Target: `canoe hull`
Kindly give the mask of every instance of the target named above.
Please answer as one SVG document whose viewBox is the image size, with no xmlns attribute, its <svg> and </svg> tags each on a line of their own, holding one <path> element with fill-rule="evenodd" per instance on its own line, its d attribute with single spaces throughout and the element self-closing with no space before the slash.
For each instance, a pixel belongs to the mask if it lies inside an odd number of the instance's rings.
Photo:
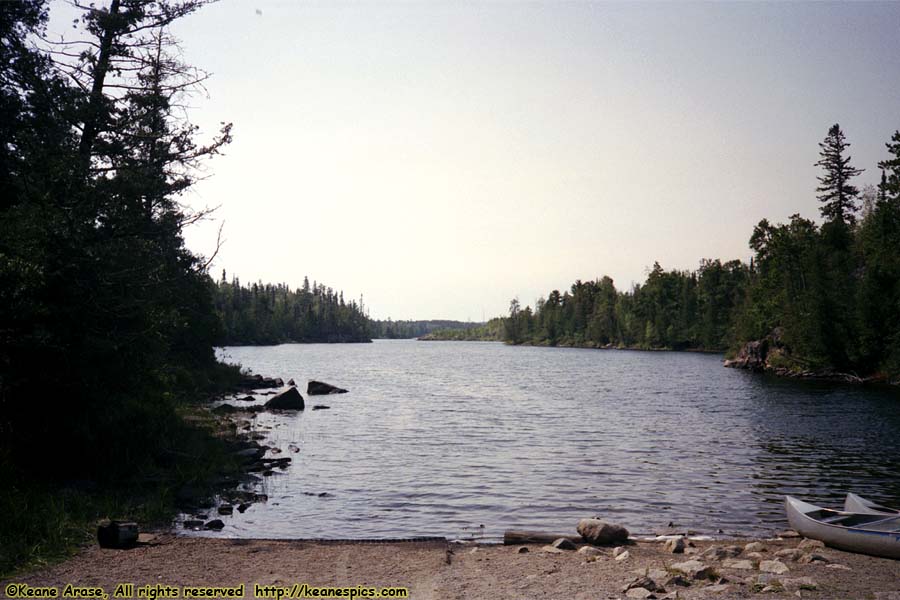
<svg viewBox="0 0 900 600">
<path fill-rule="evenodd" d="M 875 531 L 851 527 L 845 527 L 821 522 L 809 517 L 806 513 L 821 510 L 821 508 L 787 496 L 786 501 L 786 510 L 789 522 L 792 528 L 805 537 L 822 541 L 828 546 L 848 551 L 889 558 L 900 559 L 900 531 Z"/>
</svg>

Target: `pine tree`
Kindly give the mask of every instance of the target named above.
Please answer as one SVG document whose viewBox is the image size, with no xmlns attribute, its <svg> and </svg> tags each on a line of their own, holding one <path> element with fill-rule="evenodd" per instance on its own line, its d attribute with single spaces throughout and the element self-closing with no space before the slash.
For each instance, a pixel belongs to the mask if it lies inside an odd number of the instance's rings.
<svg viewBox="0 0 900 600">
<path fill-rule="evenodd" d="M 850 145 L 846 140 L 839 124 L 834 124 L 830 129 L 824 141 L 820 145 L 820 160 L 814 165 L 823 167 L 825 174 L 817 178 L 821 185 L 817 188 L 818 198 L 823 205 L 820 209 L 821 214 L 830 222 L 837 222 L 849 225 L 855 224 L 856 219 L 855 214 L 857 210 L 856 199 L 859 194 L 859 189 L 849 183 L 850 179 L 860 174 L 864 170 L 855 168 L 850 165 L 851 156 L 845 156 L 845 152 Z"/>
<path fill-rule="evenodd" d="M 900 199 L 900 129 L 892 135 L 891 142 L 886 143 L 887 149 L 893 158 L 880 162 L 878 166 L 882 171 L 882 178 L 879 188 L 882 200 L 891 199 Z"/>
</svg>

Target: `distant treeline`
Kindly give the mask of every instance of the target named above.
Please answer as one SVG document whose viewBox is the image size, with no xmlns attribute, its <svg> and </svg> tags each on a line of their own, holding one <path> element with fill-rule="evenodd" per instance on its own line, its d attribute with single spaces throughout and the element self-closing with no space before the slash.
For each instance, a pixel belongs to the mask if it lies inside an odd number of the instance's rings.
<svg viewBox="0 0 900 600">
<path fill-rule="evenodd" d="M 384 339 L 403 339 L 418 338 L 439 330 L 465 331 L 481 327 L 484 323 L 467 322 L 448 320 L 397 320 L 389 319 L 385 320 L 375 320 L 371 321 L 373 337 Z"/>
<path fill-rule="evenodd" d="M 866 374 L 881 373 L 893 377 L 900 375 L 900 132 L 895 132 L 887 146 L 889 157 L 877 165 L 881 170 L 881 184 L 859 190 L 849 182 L 862 171 L 851 166 L 843 131 L 835 124 L 819 147 L 823 172 L 817 189 L 823 225 L 793 214 L 788 224 L 772 225 L 765 219 L 755 227 L 749 243 L 755 254 L 749 265 L 736 261 L 704 260 L 696 272 L 665 271 L 656 263 L 645 282 L 627 291 L 617 291 L 609 277 L 586 283 L 578 281 L 564 294 L 554 290 L 531 309 L 513 300 L 504 323 L 503 340 L 515 344 L 531 344 L 711 350 L 736 350 L 749 341 L 777 338 L 779 367 L 795 370 L 836 370 Z"/>
<path fill-rule="evenodd" d="M 504 339 L 504 319 L 499 317 L 490 320 L 486 323 L 482 324 L 478 324 L 474 327 L 446 327 L 435 330 L 419 338 L 426 341 L 500 341 Z"/>
<path fill-rule="evenodd" d="M 221 343 L 225 345 L 243 345 L 274 344 L 288 342 L 370 342 L 372 335 L 371 321 L 365 316 L 363 304 L 355 301 L 346 302 L 342 292 L 337 292 L 321 284 L 310 285 L 308 278 L 304 278 L 303 287 L 293 290 L 283 283 L 277 285 L 257 283 L 242 285 L 237 277 L 228 283 L 223 269 L 222 278 L 214 287 L 214 305 L 222 323 L 223 335 Z"/>
<path fill-rule="evenodd" d="M 730 326 L 735 309 L 743 297 L 750 277 L 750 268 L 739 261 L 724 263 L 716 260 L 703 262 L 698 272 L 665 271 L 656 262 L 645 283 L 625 292 L 618 291 L 609 276 L 593 282 L 576 281 L 567 292 L 552 291 L 547 298 L 538 300 L 534 309 L 530 307 L 521 308 L 517 300 L 512 300 L 509 317 L 504 322 L 503 339 L 509 343 L 595 347 L 613 346 L 617 347 L 722 350 L 729 345 Z"/>
</svg>

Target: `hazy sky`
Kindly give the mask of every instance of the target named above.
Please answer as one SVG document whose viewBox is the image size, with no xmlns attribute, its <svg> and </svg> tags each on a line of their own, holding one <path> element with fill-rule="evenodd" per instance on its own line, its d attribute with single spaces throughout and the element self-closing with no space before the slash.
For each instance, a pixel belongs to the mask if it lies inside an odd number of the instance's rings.
<svg viewBox="0 0 900 600">
<path fill-rule="evenodd" d="M 176 29 L 189 62 L 212 72 L 208 98 L 196 98 L 193 120 L 209 133 L 222 121 L 234 122 L 234 141 L 188 198 L 193 205 L 221 205 L 216 219 L 187 233 L 192 250 L 209 254 L 220 221 L 227 241 L 212 268 L 217 277 L 223 267 L 242 278 L 300 285 L 304 275 L 366 301 L 373 317 L 479 319 L 504 313 L 513 296 L 528 304 L 553 289 L 609 274 L 622 289 L 642 280 L 655 259 L 666 268 L 694 269 L 702 258 L 749 259 L 748 238 L 759 219 L 784 220 L 793 213 L 819 218 L 815 194 L 818 145 L 832 123 L 839 122 L 850 140 L 855 165 L 867 169 L 857 183 L 876 182 L 885 142 L 900 125 L 900 3 L 645 4 L 641 3 L 320 2 L 223 0 L 184 20 Z"/>
</svg>

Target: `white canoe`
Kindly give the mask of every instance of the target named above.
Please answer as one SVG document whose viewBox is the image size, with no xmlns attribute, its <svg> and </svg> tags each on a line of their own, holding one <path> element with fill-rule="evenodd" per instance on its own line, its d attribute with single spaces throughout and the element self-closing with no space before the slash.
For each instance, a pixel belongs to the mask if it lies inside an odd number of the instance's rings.
<svg viewBox="0 0 900 600">
<path fill-rule="evenodd" d="M 845 499 L 844 506 L 844 511 L 849 512 L 863 514 L 900 515 L 900 510 L 895 509 L 883 506 L 852 493 L 848 493 Z"/>
<path fill-rule="evenodd" d="M 786 496 L 785 504 L 788 520 L 793 530 L 808 538 L 819 540 L 832 547 L 849 551 L 891 558 L 900 559 L 900 516 L 895 515 L 851 513 L 826 509 Z"/>
</svg>

